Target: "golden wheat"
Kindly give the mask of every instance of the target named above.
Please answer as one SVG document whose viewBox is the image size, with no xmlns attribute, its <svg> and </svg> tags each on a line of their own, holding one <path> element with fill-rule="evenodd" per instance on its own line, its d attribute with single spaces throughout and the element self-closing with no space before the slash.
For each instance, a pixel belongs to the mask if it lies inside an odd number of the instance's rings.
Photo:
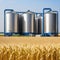
<svg viewBox="0 0 60 60">
<path fill-rule="evenodd" d="M 34 46 L 30 45 L 15 45 L 13 46 L 0 46 L 0 60 L 60 60 L 60 47 L 55 48 L 57 47 L 56 46 L 52 47 L 53 46 L 44 47 L 46 46 L 33 45 Z"/>
<path fill-rule="evenodd" d="M 0 60 L 60 60 L 60 37 L 0 37 Z"/>
</svg>

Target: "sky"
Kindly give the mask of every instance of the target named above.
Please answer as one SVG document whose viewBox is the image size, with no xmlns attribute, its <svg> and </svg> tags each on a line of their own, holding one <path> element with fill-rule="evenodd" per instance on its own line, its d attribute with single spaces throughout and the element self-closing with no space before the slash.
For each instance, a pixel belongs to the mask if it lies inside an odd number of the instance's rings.
<svg viewBox="0 0 60 60">
<path fill-rule="evenodd" d="M 6 9 L 10 9 L 10 8 L 15 10 L 16 11 L 25 11 L 30 10 L 36 12 L 43 13 L 43 8 L 51 8 L 53 10 L 57 10 L 59 13 L 59 19 L 58 23 L 59 21 L 58 25 L 60 26 L 60 4 L 60 0 L 0 0 L 0 32 L 4 32 L 4 10 Z M 60 32 L 60 28 L 59 26 L 59 34 Z"/>
</svg>

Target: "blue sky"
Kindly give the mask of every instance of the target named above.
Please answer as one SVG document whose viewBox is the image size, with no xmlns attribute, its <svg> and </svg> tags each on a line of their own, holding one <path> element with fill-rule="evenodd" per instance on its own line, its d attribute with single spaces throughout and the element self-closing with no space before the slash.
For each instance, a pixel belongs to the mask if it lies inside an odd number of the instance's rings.
<svg viewBox="0 0 60 60">
<path fill-rule="evenodd" d="M 30 10 L 36 12 L 44 12 L 42 11 L 43 9 L 44 8 L 48 8 L 48 7 L 53 9 L 51 10 L 57 10 L 59 13 L 59 17 L 60 15 L 60 0 L 0 0 L 0 32 L 3 32 L 4 30 L 4 9 L 9 8 L 14 9 L 16 11 L 25 11 Z M 59 18 L 59 27 L 60 25 L 60 16 Z M 60 31 L 60 26 L 59 28 L 59 33 Z"/>
</svg>

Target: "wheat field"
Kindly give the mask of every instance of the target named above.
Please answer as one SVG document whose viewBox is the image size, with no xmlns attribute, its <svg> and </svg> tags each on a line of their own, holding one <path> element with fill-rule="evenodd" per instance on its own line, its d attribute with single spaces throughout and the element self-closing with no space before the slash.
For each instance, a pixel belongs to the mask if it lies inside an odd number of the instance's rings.
<svg viewBox="0 0 60 60">
<path fill-rule="evenodd" d="M 8 37 L 0 36 L 0 60 L 60 60 L 60 37 L 21 37 L 23 36 L 17 37 Z"/>
</svg>

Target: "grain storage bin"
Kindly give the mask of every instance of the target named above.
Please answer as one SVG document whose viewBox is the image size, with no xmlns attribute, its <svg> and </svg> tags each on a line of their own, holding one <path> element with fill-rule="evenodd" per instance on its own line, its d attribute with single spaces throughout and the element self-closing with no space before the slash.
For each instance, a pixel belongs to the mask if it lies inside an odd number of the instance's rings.
<svg viewBox="0 0 60 60">
<path fill-rule="evenodd" d="M 19 34 L 19 30 L 18 32 L 19 27 L 18 22 L 19 24 L 19 15 L 16 11 L 14 14 L 14 34 Z"/>
<path fill-rule="evenodd" d="M 28 10 L 28 11 L 23 14 L 22 13 L 23 19 L 23 23 L 22 27 L 23 35 L 30 35 L 35 33 L 34 29 L 35 31 L 35 26 L 34 28 L 35 24 L 35 13 L 32 12 Z"/>
<path fill-rule="evenodd" d="M 56 36 L 58 33 L 58 12 L 57 11 L 53 11 L 49 8 L 45 8 L 43 9 L 44 17 L 43 15 L 44 19 L 44 35 L 51 36 Z M 48 12 L 44 12 L 47 10 L 50 10 Z"/>
<path fill-rule="evenodd" d="M 4 35 L 11 36 L 13 34 L 14 30 L 14 10 L 12 9 L 5 9 L 4 12 Z"/>
<path fill-rule="evenodd" d="M 43 21 L 42 17 L 42 13 L 36 13 L 35 18 L 35 34 L 37 35 L 41 35 L 42 33 L 42 21 L 43 23 L 42 19 Z"/>
</svg>

